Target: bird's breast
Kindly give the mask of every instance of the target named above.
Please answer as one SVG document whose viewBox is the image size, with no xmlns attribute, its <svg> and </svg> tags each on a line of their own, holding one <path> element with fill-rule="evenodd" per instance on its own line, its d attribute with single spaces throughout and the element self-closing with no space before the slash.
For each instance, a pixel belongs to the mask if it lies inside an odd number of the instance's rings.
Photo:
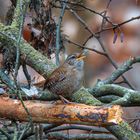
<svg viewBox="0 0 140 140">
<path fill-rule="evenodd" d="M 48 90 L 49 90 L 53 93 L 59 95 L 61 95 L 65 97 L 70 96 L 75 92 L 80 89 L 81 85 L 82 87 L 84 73 L 82 72 L 84 71 L 80 71 L 75 68 L 69 68 L 66 73 L 62 76 L 63 78 L 61 80 L 55 81 L 55 83 L 51 84 L 53 83 L 49 82 L 47 88 L 48 86 Z M 60 77 L 58 78 L 60 79 Z"/>
</svg>

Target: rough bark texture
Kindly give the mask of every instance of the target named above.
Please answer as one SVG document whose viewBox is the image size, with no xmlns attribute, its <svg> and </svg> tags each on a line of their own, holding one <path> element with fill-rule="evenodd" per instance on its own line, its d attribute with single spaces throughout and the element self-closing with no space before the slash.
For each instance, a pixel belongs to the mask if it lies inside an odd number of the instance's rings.
<svg viewBox="0 0 140 140">
<path fill-rule="evenodd" d="M 21 41 L 20 46 L 20 50 L 22 55 L 22 59 L 24 59 L 26 63 L 32 67 L 41 74 L 45 77 L 47 77 L 48 74 L 51 73 L 54 68 L 56 68 L 56 66 L 49 60 L 38 52 L 33 49 L 26 41 L 22 40 Z M 109 129 L 119 140 L 139 140 L 140 138 L 125 122 L 122 122 L 121 124 L 113 126 L 109 126 L 108 130 Z M 15 47 L 15 43 L 16 41 L 15 39 L 17 35 L 18 37 L 17 30 L 15 27 L 5 26 L 0 23 L 0 41 L 3 43 L 7 44 L 7 47 Z M 86 94 L 85 95 L 82 89 L 82 91 L 75 94 L 78 94 L 73 97 L 74 101 L 77 102 L 87 103 L 91 105 L 100 104 L 102 103 L 92 96 L 86 90 Z M 9 106 L 9 110 L 5 112 L 5 113 L 9 111 L 10 112 L 12 106 Z M 89 95 L 89 98 L 87 98 L 87 95 Z M 83 100 L 81 97 L 82 94 Z M 89 99 L 88 100 L 88 101 L 85 100 Z M 95 100 L 95 104 L 94 102 Z"/>
<path fill-rule="evenodd" d="M 77 124 L 96 125 L 108 125 L 119 124 L 122 120 L 121 116 L 122 112 L 122 110 L 120 106 L 101 107 L 99 106 L 90 106 L 83 104 L 72 103 L 70 104 L 62 104 L 62 102 L 51 103 L 47 102 L 31 101 L 24 101 L 24 103 L 30 114 L 32 118 L 33 122 L 48 123 L 72 123 Z M 18 100 L 14 100 L 7 97 L 0 97 L 0 117 L 3 118 L 12 119 L 22 121 L 28 121 L 28 116 L 20 101 Z"/>
<path fill-rule="evenodd" d="M 55 66 L 51 61 L 52 60 L 47 59 L 47 57 L 46 57 L 32 47 L 24 40 L 22 39 L 19 46 L 20 50 L 21 56 L 22 61 L 25 61 L 25 63 L 33 68 L 39 73 L 43 76 L 46 77 L 56 68 L 56 64 Z M 17 33 L 17 29 L 15 27 L 11 28 L 13 27 L 7 27 L 3 26 L 0 22 L 0 41 L 4 43 L 6 43 L 6 45 L 12 49 L 16 46 L 16 42 L 15 38 L 19 35 L 15 33 Z M 14 37 L 11 35 L 14 31 Z M 1 48 L 2 46 L 2 45 L 0 46 Z"/>
</svg>

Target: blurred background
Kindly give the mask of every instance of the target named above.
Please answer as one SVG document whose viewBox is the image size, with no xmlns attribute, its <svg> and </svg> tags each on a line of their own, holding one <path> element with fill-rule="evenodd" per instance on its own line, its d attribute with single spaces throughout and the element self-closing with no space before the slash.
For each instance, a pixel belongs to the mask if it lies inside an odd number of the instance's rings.
<svg viewBox="0 0 140 140">
<path fill-rule="evenodd" d="M 115 43 L 113 43 L 114 34 L 113 30 L 106 31 L 102 33 L 101 34 L 101 38 L 105 46 L 108 50 L 108 52 L 114 61 L 119 65 L 129 58 L 132 57 L 136 56 L 140 54 L 140 45 L 139 47 L 140 41 L 140 29 L 139 31 L 140 22 L 139 20 L 135 20 L 128 23 L 122 26 L 121 25 L 121 32 L 120 31 L 118 31 L 118 37 Z M 93 51 L 89 51 L 89 54 L 86 60 L 86 72 L 84 73 L 87 73 L 86 82 L 89 86 L 91 86 L 95 84 L 97 79 L 103 79 L 110 75 L 114 69 L 113 67 L 107 59 L 103 56 L 99 55 Z M 139 2 L 140 1 L 131 0 L 127 0 L 123 1 L 119 0 L 112 0 L 109 7 L 107 11 L 108 11 L 107 14 L 112 22 L 117 24 L 132 18 L 140 15 Z M 68 35 L 69 39 L 80 44 L 83 44 L 88 37 L 89 35 L 87 31 L 84 28 L 75 18 L 71 13 L 67 13 L 63 24 L 63 28 L 62 28 L 65 34 Z M 83 10 L 78 12 L 80 16 L 88 25 L 93 31 L 93 32 L 97 32 L 100 30 L 102 19 L 99 15 L 91 13 L 91 12 Z M 138 65 L 134 66 L 134 68 L 125 74 L 129 82 L 138 90 L 140 89 L 140 78 L 138 73 L 140 68 L 138 63 Z M 103 12 L 108 2 L 108 0 L 103 1 L 101 0 L 87 0 L 84 5 L 98 12 Z M 97 40 L 93 37 L 86 43 L 86 47 L 93 49 L 92 48 L 102 51 L 101 47 Z M 67 46 L 66 44 L 67 52 L 69 54 L 77 49 L 78 48 L 71 44 L 68 44 Z M 121 41 L 120 34 L 121 34 L 122 31 L 124 35 L 124 38 L 122 43 Z M 109 25 L 105 26 L 108 27 Z"/>
<path fill-rule="evenodd" d="M 113 30 L 105 31 L 101 33 L 101 38 L 105 46 L 108 50 L 109 54 L 115 62 L 119 65 L 129 58 L 136 56 L 140 54 L 140 29 L 139 31 L 140 22 L 139 20 L 135 20 L 121 26 L 121 31 L 117 31 L 118 35 L 117 39 L 115 43 L 113 43 L 114 34 Z M 94 84 L 97 79 L 103 79 L 110 75 L 114 69 L 108 60 L 103 56 L 96 53 L 90 50 L 85 62 L 86 66 L 86 86 L 90 86 Z M 132 18 L 140 15 L 140 8 L 139 10 L 140 3 L 139 1 L 131 0 L 123 0 L 125 1 L 117 0 L 112 0 L 108 9 L 107 10 L 107 14 L 110 20 L 115 24 L 117 24 Z M 81 24 L 70 12 L 66 12 L 63 19 L 62 28 L 62 33 L 66 35 L 68 39 L 74 42 L 78 43 L 82 45 L 88 38 L 89 34 Z M 96 14 L 94 14 L 86 10 L 77 9 L 79 16 L 86 22 L 89 27 L 93 32 L 97 32 L 100 30 L 102 19 L 102 17 Z M 101 1 L 103 0 L 83 0 L 84 6 L 89 8 L 100 13 L 106 10 L 106 7 L 109 1 L 110 0 Z M 139 63 L 131 70 L 125 74 L 128 79 L 133 86 L 138 90 L 140 89 L 140 79 L 138 75 L 139 69 Z M 7 1 L 0 0 L 0 21 L 4 22 L 7 11 L 11 4 L 10 0 L 5 0 Z M 92 49 L 93 48 L 97 50 L 102 51 L 101 47 L 97 40 L 93 37 L 87 42 L 85 46 Z M 64 45 L 66 49 L 66 54 L 70 54 L 76 51 L 79 51 L 78 47 L 70 43 L 65 43 Z M 60 9 L 54 8 L 53 11 L 53 18 L 57 21 L 60 13 Z M 26 29 L 27 24 L 31 22 L 30 16 L 26 16 L 25 27 Z M 124 34 L 123 42 L 121 42 L 120 36 L 121 32 Z M 31 71 L 30 74 L 34 74 L 35 73 Z M 19 81 L 20 80 L 25 80 L 20 77 Z M 107 24 L 106 27 L 110 27 Z"/>
<path fill-rule="evenodd" d="M 107 48 L 109 54 L 116 63 L 120 65 L 126 60 L 131 57 L 140 55 L 140 20 L 135 20 L 121 26 L 120 30 L 116 31 L 118 35 L 117 40 L 113 43 L 114 38 L 114 34 L 113 30 L 105 31 L 101 33 L 101 40 L 103 41 L 105 48 Z M 115 69 L 110 63 L 107 58 L 92 51 L 89 51 L 87 57 L 85 61 L 85 78 L 84 87 L 92 87 L 97 81 L 97 79 L 104 79 L 110 75 Z M 140 15 L 140 0 L 112 0 L 107 10 L 107 14 L 112 23 L 116 24 L 121 23 L 132 18 Z M 66 12 L 64 18 L 63 17 L 62 30 L 63 34 L 67 36 L 67 39 L 82 45 L 88 38 L 89 34 L 77 19 L 73 16 L 71 12 Z M 96 14 L 94 14 L 86 10 L 77 10 L 78 14 L 85 22 L 92 31 L 95 32 L 101 31 L 100 30 L 102 19 L 102 17 Z M 133 86 L 136 90 L 140 90 L 140 77 L 139 73 L 140 69 L 140 64 L 135 64 L 137 65 L 133 65 L 133 69 L 124 74 L 128 80 Z M 83 4 L 91 9 L 100 13 L 106 10 L 106 7 L 109 1 L 110 0 L 83 0 Z M 5 20 L 6 14 L 11 4 L 10 0 L 0 0 L 0 19 L 4 24 Z M 87 42 L 85 46 L 92 49 L 93 48 L 97 50 L 102 51 L 101 47 L 97 40 L 93 37 Z M 125 117 L 134 117 L 140 113 L 140 109 L 138 108 L 125 109 Z M 66 51 L 67 55 L 72 53 L 76 51 L 80 51 L 80 49 L 74 45 L 70 43 L 66 43 L 64 44 Z M 29 72 L 33 79 L 34 77 L 37 83 L 44 78 L 29 67 Z M 60 9 L 54 8 L 53 11 L 53 18 L 57 21 L 60 14 Z M 19 75 L 18 80 L 21 82 L 26 82 L 26 78 L 21 70 L 19 70 Z M 30 16 L 27 16 L 25 21 L 24 28 L 26 28 L 27 24 L 31 22 Z M 121 32 L 124 36 L 121 42 Z M 111 27 L 107 23 L 106 27 Z M 127 86 L 126 83 L 122 85 Z M 117 80 L 121 82 L 121 79 Z M 51 57 L 55 59 L 54 56 Z"/>
</svg>

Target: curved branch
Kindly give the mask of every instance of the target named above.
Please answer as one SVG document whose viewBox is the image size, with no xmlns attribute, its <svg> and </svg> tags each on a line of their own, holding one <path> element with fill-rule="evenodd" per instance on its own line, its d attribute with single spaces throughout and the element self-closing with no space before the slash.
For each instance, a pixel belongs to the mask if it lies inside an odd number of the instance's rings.
<svg viewBox="0 0 140 140">
<path fill-rule="evenodd" d="M 99 43 L 101 47 L 106 55 L 106 56 L 110 62 L 114 67 L 116 70 L 118 67 L 118 65 L 116 63 L 109 54 L 107 48 L 106 50 L 106 46 L 105 48 L 104 46 L 99 35 L 100 34 L 95 34 L 88 26 L 86 23 L 74 10 L 70 9 L 70 11 L 76 18 L 85 28 L 91 35 L 90 35 L 86 41 L 85 43 L 84 41 L 84 46 L 86 44 L 88 40 L 92 37 L 95 37 Z M 122 77 L 127 84 L 128 84 L 130 88 L 134 89 L 127 79 L 126 80 L 125 76 L 122 75 Z M 69 6 L 66 7 L 71 8 Z M 104 21 L 104 18 L 103 19 Z"/>
<path fill-rule="evenodd" d="M 119 68 L 115 70 L 109 77 L 102 81 L 104 85 L 105 84 L 111 84 L 112 83 L 117 79 L 124 73 L 132 68 L 131 66 L 136 63 L 140 62 L 140 57 L 135 57 L 131 58 L 124 62 L 124 64 L 123 64 L 119 67 L 117 67 Z"/>
<path fill-rule="evenodd" d="M 120 99 L 120 97 L 115 95 L 104 95 L 106 96 L 97 97 L 97 99 L 104 103 L 109 103 L 116 100 Z"/>
<path fill-rule="evenodd" d="M 47 77 L 56 67 L 56 65 L 51 62 L 52 61 L 46 58 L 48 57 L 46 57 L 36 50 L 28 43 L 23 39 L 22 38 L 19 46 L 19 47 L 21 54 L 20 58 L 23 60 L 21 61 L 25 61 L 25 63 L 33 68 L 39 73 L 46 78 L 47 78 Z M 0 41 L 6 43 L 9 48 L 14 49 L 16 45 L 16 39 L 13 37 L 13 33 L 18 36 L 17 30 L 15 28 L 11 27 L 7 26 L 9 27 L 2 25 L 4 24 L 0 23 Z"/>
<path fill-rule="evenodd" d="M 58 131 L 68 130 L 75 129 L 83 130 L 87 131 L 91 131 L 95 133 L 111 133 L 103 127 L 91 126 L 76 125 L 62 126 L 64 125 L 60 126 L 54 128 L 44 132 L 46 133 Z"/>
<path fill-rule="evenodd" d="M 22 40 L 21 39 L 21 43 L 19 47 L 22 55 L 21 58 L 23 60 L 29 65 L 32 67 L 41 74 L 45 77 L 47 77 L 47 75 L 53 71 L 56 67 L 53 63 L 44 56 L 29 45 L 26 41 Z M 117 137 L 121 140 L 123 140 L 125 134 L 127 133 L 127 135 L 125 137 L 126 139 L 131 140 L 139 140 L 139 136 L 131 129 L 130 128 L 125 122 L 124 122 L 119 125 L 115 126 L 113 126 L 109 127 L 110 131 Z M 14 46 L 15 40 L 13 38 L 13 34 L 16 35 L 14 34 L 18 35 L 17 33 L 17 29 L 15 29 L 11 27 L 5 27 L 4 25 L 0 24 L 0 33 L 3 33 L 1 34 L 0 35 L 0 41 L 11 45 L 6 46 L 8 47 L 16 47 Z M 85 99 L 90 99 L 88 96 L 88 98 L 84 96 L 84 92 L 79 92 L 79 95 L 77 94 L 79 97 L 78 101 L 81 102 L 89 103 L 90 105 L 94 104 L 93 99 L 92 101 L 92 102 L 85 101 Z M 98 103 L 102 104 L 99 101 L 95 99 Z M 11 35 L 10 38 L 5 35 Z M 83 102 L 82 96 L 84 97 L 84 101 Z M 87 91 L 87 94 L 85 95 L 90 95 Z M 92 98 L 94 99 L 95 98 L 91 95 Z M 122 132 L 124 133 L 120 133 L 120 131 Z M 75 99 L 77 98 L 73 98 Z M 74 100 L 76 101 L 78 100 Z"/>
<path fill-rule="evenodd" d="M 132 90 L 118 85 L 112 84 L 108 84 L 104 85 L 100 85 L 91 90 L 89 90 L 91 93 L 92 94 L 100 100 L 101 98 L 101 100 L 105 98 L 106 96 L 107 95 L 109 96 L 106 98 L 110 98 L 110 104 L 116 104 L 126 106 L 135 106 L 140 105 L 140 92 L 138 91 Z M 110 96 L 108 95 L 116 95 L 121 97 L 115 100 L 111 100 Z"/>
</svg>

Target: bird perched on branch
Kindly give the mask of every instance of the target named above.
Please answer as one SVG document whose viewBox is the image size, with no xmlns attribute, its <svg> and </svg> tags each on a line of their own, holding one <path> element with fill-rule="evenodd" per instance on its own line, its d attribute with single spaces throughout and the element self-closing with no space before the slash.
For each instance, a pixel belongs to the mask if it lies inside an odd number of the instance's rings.
<svg viewBox="0 0 140 140">
<path fill-rule="evenodd" d="M 46 89 L 47 88 L 50 92 L 54 94 L 59 95 L 59 96 L 63 102 L 65 102 L 69 101 L 64 98 L 66 97 L 70 97 L 74 92 L 78 91 L 81 87 L 83 82 L 84 72 L 84 63 L 83 59 L 87 56 L 85 56 L 85 52 L 81 52 L 83 53 L 76 53 L 68 56 L 64 63 L 58 67 L 58 68 L 53 71 L 46 81 L 44 85 L 44 89 Z"/>
</svg>

